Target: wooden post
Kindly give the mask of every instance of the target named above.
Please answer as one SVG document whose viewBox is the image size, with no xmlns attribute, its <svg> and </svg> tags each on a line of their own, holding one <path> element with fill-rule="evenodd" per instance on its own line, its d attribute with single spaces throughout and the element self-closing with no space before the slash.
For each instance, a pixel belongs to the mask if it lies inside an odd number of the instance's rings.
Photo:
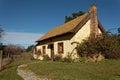
<svg viewBox="0 0 120 80">
<path fill-rule="evenodd" d="M 3 50 L 0 50 L 0 71 L 2 68 L 2 60 Z"/>
</svg>

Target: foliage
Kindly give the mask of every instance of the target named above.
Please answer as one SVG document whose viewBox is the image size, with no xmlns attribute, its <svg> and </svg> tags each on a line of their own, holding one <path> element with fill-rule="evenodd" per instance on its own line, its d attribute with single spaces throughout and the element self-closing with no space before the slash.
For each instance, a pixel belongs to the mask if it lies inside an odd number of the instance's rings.
<svg viewBox="0 0 120 80">
<path fill-rule="evenodd" d="M 0 30 L 0 44 L 2 44 L 2 36 L 4 35 L 4 31 L 1 27 Z"/>
<path fill-rule="evenodd" d="M 43 60 L 46 61 L 50 60 L 49 56 L 47 55 L 43 55 Z"/>
<path fill-rule="evenodd" d="M 34 45 L 32 45 L 28 46 L 29 47 L 25 50 L 28 52 L 33 52 Z"/>
<path fill-rule="evenodd" d="M 84 57 L 81 57 L 73 59 L 73 62 L 84 62 L 82 63 L 86 62 L 86 58 Z"/>
<path fill-rule="evenodd" d="M 64 62 L 73 62 L 73 58 L 72 60 L 71 55 L 68 51 L 68 55 L 65 57 L 63 59 Z"/>
<path fill-rule="evenodd" d="M 120 33 L 120 26 L 118 29 L 118 33 Z"/>
<path fill-rule="evenodd" d="M 120 52 L 120 36 L 106 33 L 104 34 L 103 34 L 99 36 L 97 37 L 99 38 L 93 39 L 89 38 L 88 40 L 84 40 L 83 43 L 78 46 L 77 49 L 80 56 L 88 56 L 92 54 L 97 54 L 101 53 L 102 54 L 107 58 L 115 58 L 115 53 L 117 57 L 117 55 L 120 55 L 120 53 L 116 53 L 119 52 Z"/>
<path fill-rule="evenodd" d="M 65 16 L 65 22 L 64 20 L 65 23 L 70 21 L 86 13 L 82 11 L 80 11 L 76 13 L 72 13 L 72 16 Z"/>
<path fill-rule="evenodd" d="M 20 55 L 23 51 L 24 53 L 24 48 L 18 45 L 7 45 L 4 49 L 5 56 L 6 54 L 7 56 L 12 58 L 12 60 L 14 55 Z"/>
<path fill-rule="evenodd" d="M 28 65 L 29 69 L 30 69 L 40 77 L 43 78 L 48 78 L 50 80 L 120 80 L 120 60 L 106 60 L 101 62 L 95 63 L 72 63 L 58 62 L 46 61 L 48 62 L 44 61 L 40 61 L 39 63 L 35 63 L 34 65 Z"/>
<path fill-rule="evenodd" d="M 55 61 L 62 61 L 62 56 L 60 55 L 55 55 L 54 58 Z"/>
<path fill-rule="evenodd" d="M 66 58 L 63 58 L 64 63 L 65 62 L 69 62 L 69 63 L 73 62 L 72 58 L 64 57 Z"/>
<path fill-rule="evenodd" d="M 120 59 L 120 49 L 118 49 L 112 52 L 114 53 L 111 54 L 106 54 L 106 57 L 110 59 L 112 58 L 113 59 Z"/>
<path fill-rule="evenodd" d="M 4 31 L 1 27 L 0 30 L 0 39 L 2 36 Z"/>
<path fill-rule="evenodd" d="M 22 54 L 21 52 L 22 59 L 27 60 L 32 60 L 33 58 L 33 57 L 32 53 L 28 52 L 23 52 Z"/>
</svg>

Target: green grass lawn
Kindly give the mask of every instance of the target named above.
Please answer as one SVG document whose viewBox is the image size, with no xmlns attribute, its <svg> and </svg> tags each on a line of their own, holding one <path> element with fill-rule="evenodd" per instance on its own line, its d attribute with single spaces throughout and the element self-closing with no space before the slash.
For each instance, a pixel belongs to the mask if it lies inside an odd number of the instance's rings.
<svg viewBox="0 0 120 80">
<path fill-rule="evenodd" d="M 42 78 L 46 78 L 46 77 L 51 79 L 54 80 L 120 80 L 120 60 L 106 60 L 101 62 L 93 63 L 82 63 L 84 62 L 78 63 L 68 63 L 58 62 L 44 61 L 40 61 L 38 62 L 40 63 L 35 63 L 33 62 L 37 62 L 39 61 L 32 60 L 23 60 L 21 61 L 17 61 L 13 62 L 6 67 L 6 69 L 2 70 L 0 73 L 0 80 L 23 80 L 22 78 L 17 75 L 17 71 L 16 70 L 18 65 L 22 64 L 31 63 L 33 63 L 28 65 L 28 69 L 30 69 L 34 72 L 39 76 Z"/>
<path fill-rule="evenodd" d="M 102 62 L 92 63 L 67 63 L 59 62 L 55 62 L 47 61 L 49 62 L 43 61 L 38 62 L 40 63 L 36 63 L 32 65 L 29 65 L 29 68 L 39 76 L 43 78 L 45 77 L 49 78 L 53 80 L 120 80 L 120 60 L 106 60 Z"/>
<path fill-rule="evenodd" d="M 32 62 L 29 60 L 18 60 L 20 61 L 15 61 L 8 65 L 7 65 L 5 69 L 0 72 L 0 80 L 24 80 L 22 78 L 17 75 L 17 71 L 15 70 L 17 70 L 17 66 L 21 64 Z"/>
</svg>

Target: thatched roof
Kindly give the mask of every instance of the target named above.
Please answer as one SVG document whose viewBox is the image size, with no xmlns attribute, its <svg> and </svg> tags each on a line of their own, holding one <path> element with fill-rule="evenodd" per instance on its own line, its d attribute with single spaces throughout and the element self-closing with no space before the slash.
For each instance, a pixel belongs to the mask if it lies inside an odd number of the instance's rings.
<svg viewBox="0 0 120 80">
<path fill-rule="evenodd" d="M 88 13 L 85 14 L 70 21 L 55 28 L 51 30 L 44 35 L 40 38 L 37 40 L 37 42 L 47 39 L 57 36 L 67 33 L 71 32 L 81 21 L 82 23 L 82 20 L 88 16 Z"/>
<path fill-rule="evenodd" d="M 75 33 L 82 28 L 82 27 L 90 18 L 90 17 L 89 13 L 85 13 L 85 14 L 74 19 L 70 21 L 59 26 L 55 28 L 54 28 L 38 39 L 36 42 L 38 42 L 48 39 L 58 36 L 68 33 Z M 101 24 L 99 20 L 98 21 L 98 25 L 99 29 L 103 32 L 105 32 L 105 31 Z"/>
</svg>

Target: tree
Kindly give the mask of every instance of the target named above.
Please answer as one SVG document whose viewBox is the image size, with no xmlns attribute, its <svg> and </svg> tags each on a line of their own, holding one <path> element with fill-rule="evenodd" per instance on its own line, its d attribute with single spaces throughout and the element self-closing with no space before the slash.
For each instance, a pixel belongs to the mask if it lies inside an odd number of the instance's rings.
<svg viewBox="0 0 120 80">
<path fill-rule="evenodd" d="M 72 13 L 72 16 L 65 16 L 65 20 L 64 23 L 68 22 L 86 13 L 82 11 L 78 11 L 80 12 Z"/>
<path fill-rule="evenodd" d="M 25 50 L 28 52 L 32 52 L 34 47 L 34 45 L 32 45 L 28 46 L 29 47 Z"/>
<path fill-rule="evenodd" d="M 118 33 L 120 33 L 120 26 L 118 29 Z"/>
<path fill-rule="evenodd" d="M 1 43 L 1 38 L 3 34 L 4 31 L 1 27 L 0 30 L 0 41 Z"/>
<path fill-rule="evenodd" d="M 7 56 L 12 58 L 12 60 L 14 55 L 20 55 L 23 51 L 24 53 L 24 48 L 18 45 L 7 45 L 4 49 L 5 56 L 6 54 Z"/>
</svg>

